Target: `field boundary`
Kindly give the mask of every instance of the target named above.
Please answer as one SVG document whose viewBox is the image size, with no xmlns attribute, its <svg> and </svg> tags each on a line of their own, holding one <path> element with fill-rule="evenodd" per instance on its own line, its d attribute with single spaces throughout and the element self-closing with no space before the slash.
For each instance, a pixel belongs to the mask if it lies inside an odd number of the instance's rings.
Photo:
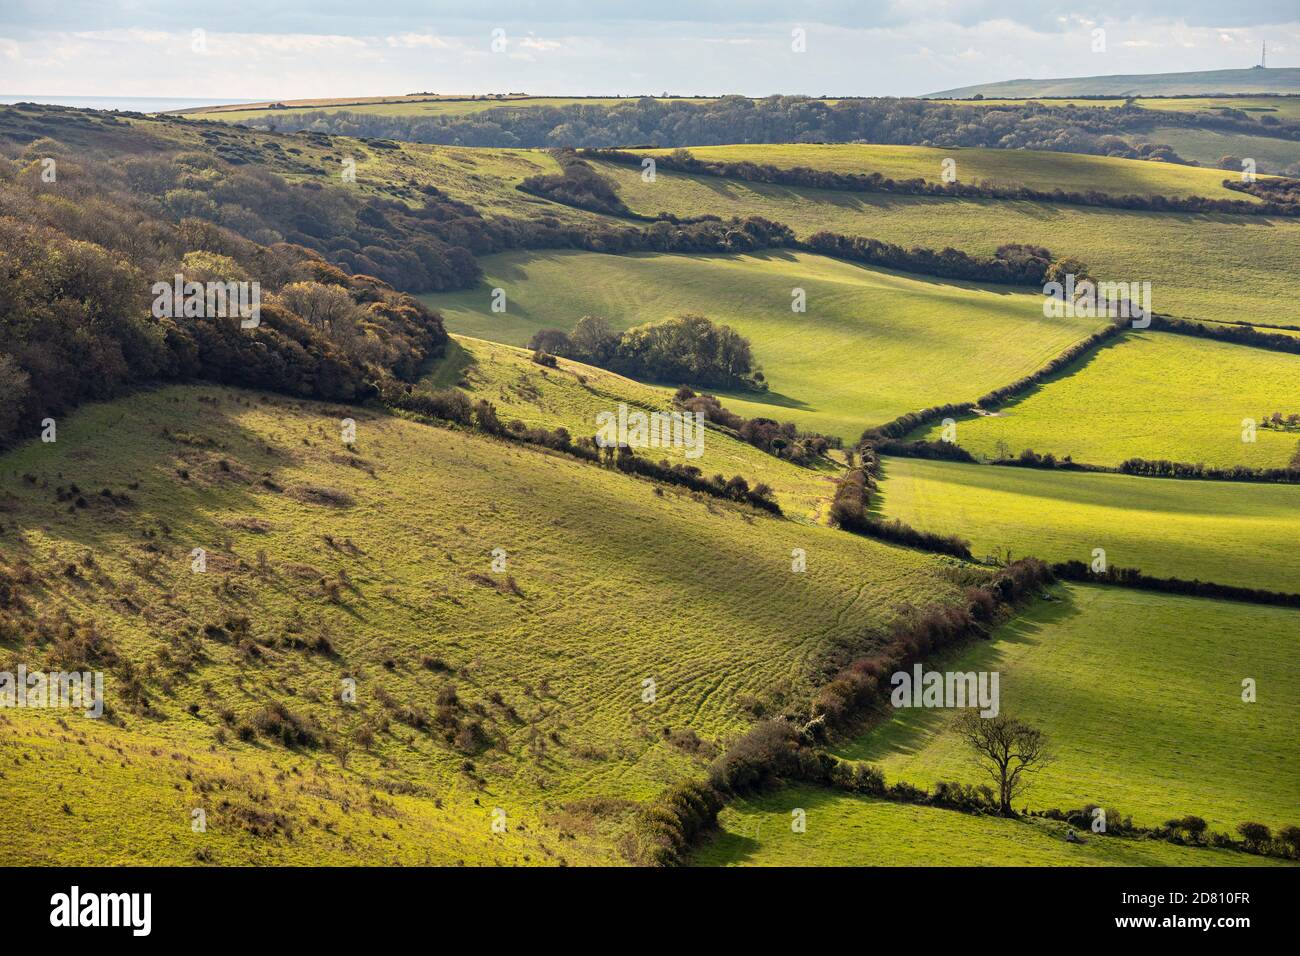
<svg viewBox="0 0 1300 956">
<path fill-rule="evenodd" d="M 844 173 L 801 166 L 783 167 L 750 161 L 724 162 L 698 159 L 689 156 L 679 157 L 671 153 L 657 153 L 652 157 L 657 167 L 690 175 L 700 175 L 773 185 L 848 192 L 950 198 L 1026 201 L 1145 212 L 1212 213 L 1293 217 L 1300 216 L 1300 203 L 1263 199 L 1259 202 L 1201 197 L 1177 197 L 1160 194 L 1140 195 L 1132 194 L 1116 195 L 1099 191 L 1073 192 L 1061 189 L 1041 190 L 1023 186 L 1013 188 L 962 183 L 936 183 L 921 179 L 895 180 L 878 173 Z M 618 149 L 585 148 L 582 155 L 622 165 L 640 166 L 646 155 Z M 1223 186 L 1253 195 L 1257 195 L 1224 179 Z"/>
<path fill-rule="evenodd" d="M 1055 570 L 1034 557 L 1013 562 L 983 585 L 967 589 L 965 608 L 930 606 L 896 622 L 888 645 L 856 660 L 815 691 L 805 713 L 786 711 L 778 718 L 760 721 L 734 741 L 710 767 L 708 780 L 691 780 L 667 789 L 643 807 L 623 841 L 624 853 L 635 863 L 674 867 L 688 862 L 689 853 L 716 827 L 718 814 L 730 799 L 757 794 L 773 787 L 801 782 L 853 794 L 980 815 L 996 815 L 1022 822 L 1027 817 L 1073 822 L 1081 817 L 1091 824 L 1091 808 L 1074 809 L 1046 808 L 1021 814 L 1001 814 L 985 788 L 939 780 L 932 791 L 901 781 L 887 787 L 883 772 L 872 764 L 838 758 L 824 748 L 847 733 L 862 733 L 890 718 L 883 701 L 888 699 L 888 675 L 922 662 L 928 654 L 960 648 L 992 634 L 1057 581 Z M 1277 838 L 1250 838 L 1240 825 L 1241 842 L 1219 832 L 1203 837 L 1191 815 L 1156 827 L 1140 827 L 1119 819 L 1112 822 L 1107 809 L 1108 836 L 1155 839 L 1194 847 L 1226 849 L 1284 859 L 1297 859 L 1293 826 L 1280 829 Z"/>
</svg>

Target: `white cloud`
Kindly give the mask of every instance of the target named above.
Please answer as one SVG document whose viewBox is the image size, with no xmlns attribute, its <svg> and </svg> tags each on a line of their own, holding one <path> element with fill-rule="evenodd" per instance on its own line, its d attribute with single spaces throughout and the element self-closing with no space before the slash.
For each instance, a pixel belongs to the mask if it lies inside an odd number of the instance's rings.
<svg viewBox="0 0 1300 956">
<path fill-rule="evenodd" d="M 559 41 L 542 39 L 530 36 L 522 38 L 518 41 L 518 45 L 524 49 L 540 51 L 550 51 L 563 48 L 564 44 Z"/>
<path fill-rule="evenodd" d="M 425 48 L 430 49 L 448 49 L 453 46 L 452 42 L 433 34 L 404 33 L 397 35 L 392 35 L 385 37 L 385 42 L 389 47 L 407 49 Z"/>
</svg>

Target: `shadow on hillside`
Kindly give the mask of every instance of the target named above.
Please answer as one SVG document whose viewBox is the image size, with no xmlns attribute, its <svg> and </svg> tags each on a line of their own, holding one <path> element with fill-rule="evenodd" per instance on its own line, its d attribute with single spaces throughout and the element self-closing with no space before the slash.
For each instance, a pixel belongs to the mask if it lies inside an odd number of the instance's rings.
<svg viewBox="0 0 1300 956">
<path fill-rule="evenodd" d="M 695 865 L 717 866 L 755 863 L 767 841 L 804 840 L 790 830 L 791 811 L 802 808 L 810 818 L 819 810 L 828 809 L 833 813 L 843 799 L 870 801 L 872 799 L 829 788 L 806 785 L 793 785 L 756 798 L 747 808 L 751 811 L 733 819 L 732 828 L 718 830 L 694 856 Z M 778 865 L 802 865 L 798 862 L 776 860 L 766 861 Z"/>
<path fill-rule="evenodd" d="M 998 629 L 994 639 L 967 644 L 925 662 L 925 671 L 1000 672 L 1006 658 L 1006 649 L 1013 646 L 1037 644 L 1048 637 L 1051 629 L 1081 612 L 1068 589 L 1057 589 L 1052 600 L 1042 600 L 1024 610 Z M 954 710 L 946 708 L 886 708 L 885 721 L 837 749 L 844 758 L 874 762 L 898 755 L 914 755 L 922 751 L 944 730 L 954 717 Z M 1000 678 L 1000 709 L 1015 715 L 1017 703 Z"/>
</svg>

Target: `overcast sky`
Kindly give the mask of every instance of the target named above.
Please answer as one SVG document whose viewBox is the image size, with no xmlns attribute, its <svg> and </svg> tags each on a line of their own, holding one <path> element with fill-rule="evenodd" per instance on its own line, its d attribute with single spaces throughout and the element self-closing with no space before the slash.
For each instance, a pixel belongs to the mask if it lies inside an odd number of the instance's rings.
<svg viewBox="0 0 1300 956">
<path fill-rule="evenodd" d="M 575 94 L 771 94 L 911 95 L 1002 79 L 1238 68 L 1257 63 L 1261 39 L 1269 42 L 1269 66 L 1300 66 L 1300 3 L 1295 0 L 1078 0 L 826 0 L 804 3 L 726 0 L 643 0 L 635 3 L 592 0 L 268 0 L 261 4 L 214 0 L 0 0 L 0 94 L 144 96 L 274 99 L 396 94 L 409 92 Z M 1105 52 L 1093 52 L 1093 30 L 1105 29 Z M 805 53 L 793 50 L 796 29 L 805 31 Z"/>
</svg>

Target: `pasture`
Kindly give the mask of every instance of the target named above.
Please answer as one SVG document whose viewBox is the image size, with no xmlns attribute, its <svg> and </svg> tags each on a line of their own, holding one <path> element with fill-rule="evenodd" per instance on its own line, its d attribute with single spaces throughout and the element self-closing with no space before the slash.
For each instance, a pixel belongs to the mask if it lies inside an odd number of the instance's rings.
<svg viewBox="0 0 1300 956">
<path fill-rule="evenodd" d="M 891 272 L 812 255 L 777 252 L 752 255 L 623 255 L 557 251 L 502 254 L 484 258 L 485 281 L 472 291 L 423 296 L 424 302 L 442 313 L 451 332 L 522 346 L 541 328 L 570 328 L 585 315 L 601 316 L 618 330 L 695 311 L 748 337 L 771 388 L 767 393 L 721 393 L 728 407 L 745 417 L 765 416 L 856 442 L 865 428 L 935 403 L 979 398 L 986 391 L 1033 371 L 1099 326 L 1095 319 L 1044 320 L 1039 296 Z M 493 288 L 505 289 L 506 312 L 491 312 Z M 804 290 L 807 312 L 792 312 L 793 291 Z"/>
<path fill-rule="evenodd" d="M 1115 466 L 1131 456 L 1216 466 L 1285 467 L 1300 451 L 1300 428 L 1248 428 L 1246 419 L 1258 423 L 1275 412 L 1300 414 L 1300 355 L 1159 332 L 1131 332 L 1102 346 L 1065 371 L 992 414 L 958 422 L 957 442 L 980 458 L 998 458 L 1004 448 L 1013 456 L 1027 448 L 1089 464 Z M 938 438 L 938 427 L 924 430 L 919 437 Z"/>
<path fill-rule="evenodd" d="M 599 162 L 595 166 L 616 185 L 625 203 L 636 212 L 653 215 L 663 211 L 687 217 L 705 210 L 724 217 L 758 215 L 790 225 L 800 237 L 823 230 L 878 239 L 909 247 L 958 248 L 971 254 L 990 255 L 1002 244 L 1015 242 L 1046 246 L 1056 257 L 1079 257 L 1097 279 L 1113 281 L 1151 281 L 1155 311 L 1197 319 L 1240 319 L 1245 316 L 1262 323 L 1294 323 L 1295 312 L 1289 279 L 1300 252 L 1300 220 L 1285 217 L 1176 213 L 1155 213 L 1018 201 L 933 198 L 795 188 L 659 171 L 653 184 L 642 180 L 639 168 Z"/>
<path fill-rule="evenodd" d="M 1001 711 L 1032 723 L 1046 734 L 1054 759 L 1031 777 L 1029 790 L 1015 805 L 1070 810 L 1092 803 L 1115 809 L 1146 827 L 1192 813 L 1205 818 L 1213 830 L 1231 833 L 1238 823 L 1257 820 L 1275 829 L 1296 822 L 1300 769 L 1293 760 L 1295 720 L 1300 716 L 1300 678 L 1292 664 L 1300 647 L 1300 610 L 1159 594 L 1110 587 L 1073 585 L 1058 589 L 1056 600 L 1040 602 L 997 630 L 991 639 L 927 662 L 928 670 L 998 671 Z M 904 780 L 926 788 L 941 780 L 988 782 L 952 728 L 955 710 L 910 708 L 895 711 L 891 719 L 838 749 L 841 756 L 876 763 L 889 781 Z M 1243 702 L 1243 679 L 1255 680 L 1257 700 Z"/>
<path fill-rule="evenodd" d="M 752 162 L 785 168 L 802 167 L 840 173 L 879 174 L 895 180 L 919 178 L 941 184 L 944 160 L 952 159 L 957 182 L 1008 187 L 1022 186 L 1045 191 L 1060 189 L 1073 192 L 1097 191 L 1113 195 L 1137 195 L 1196 196 L 1253 201 L 1248 195 L 1224 188 L 1222 180 L 1234 174 L 1215 169 L 1201 169 L 1164 163 L 1058 152 L 954 147 L 950 148 L 873 144 L 761 144 L 693 147 L 688 151 L 697 159 L 714 162 Z M 648 150 L 650 154 L 672 153 L 672 149 Z"/>
<path fill-rule="evenodd" d="M 598 413 L 616 411 L 620 403 L 649 412 L 671 410 L 672 389 L 640 383 L 609 371 L 566 359 L 557 359 L 557 368 L 545 368 L 533 362 L 528 350 L 457 335 L 446 357 L 430 372 L 425 381 L 432 387 L 460 386 L 472 397 L 493 401 L 502 419 L 550 429 L 564 427 L 574 436 L 590 435 L 596 430 Z M 751 484 L 762 481 L 773 488 L 786 516 L 802 520 L 824 521 L 842 465 L 829 458 L 809 468 L 781 460 L 746 443 L 724 429 L 709 426 L 700 458 L 686 459 L 684 448 L 666 447 L 642 452 L 646 456 L 699 467 L 706 474 L 744 475 Z"/>
<path fill-rule="evenodd" d="M 1300 557 L 1293 546 L 1300 532 L 1300 487 L 1288 485 L 1164 479 L 893 458 L 885 459 L 878 508 L 880 513 L 928 531 L 957 534 L 971 541 L 974 554 L 1033 555 L 1051 561 L 1092 561 L 1094 549 L 1103 548 L 1110 566 L 1135 567 L 1153 576 L 1203 580 L 1244 587 L 1300 593 Z"/>
<path fill-rule="evenodd" d="M 1088 836 L 1085 844 L 1073 845 L 1065 842 L 1065 825 L 1044 821 L 969 815 L 946 809 L 897 803 L 799 784 L 729 804 L 719 816 L 719 833 L 704 843 L 691 859 L 696 866 L 886 867 L 893 866 L 1232 866 L 1281 865 L 1276 861 L 1231 851 L 1180 847 L 1161 841 Z M 806 832 L 791 830 L 792 810 L 805 810 Z"/>
</svg>

